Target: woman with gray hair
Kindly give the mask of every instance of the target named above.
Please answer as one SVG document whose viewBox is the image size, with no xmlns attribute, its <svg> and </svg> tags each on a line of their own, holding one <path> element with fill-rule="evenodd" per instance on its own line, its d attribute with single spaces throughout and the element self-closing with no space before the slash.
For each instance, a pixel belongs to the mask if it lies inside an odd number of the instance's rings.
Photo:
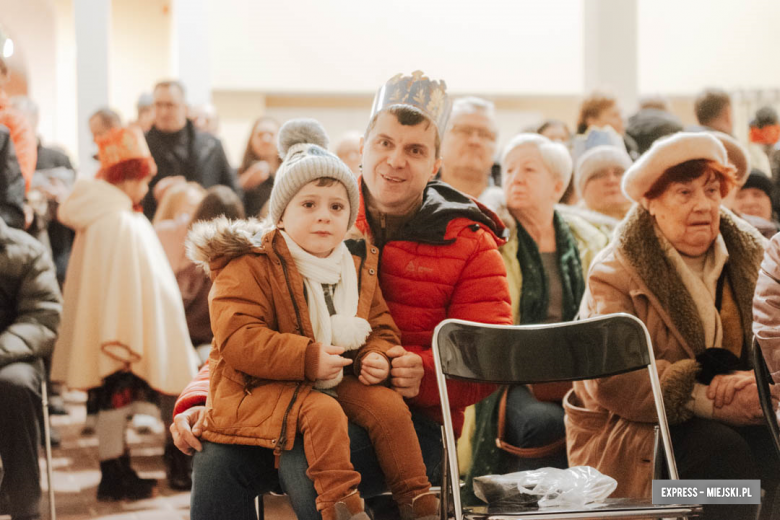
<svg viewBox="0 0 780 520">
<path fill-rule="evenodd" d="M 584 289 L 584 274 L 590 259 L 607 244 L 604 235 L 575 215 L 563 216 L 556 211 L 555 206 L 569 182 L 572 172 L 572 161 L 565 146 L 540 135 L 527 133 L 518 135 L 509 142 L 502 154 L 503 177 L 502 188 L 493 190 L 485 199 L 489 206 L 491 201 L 510 232 L 509 240 L 500 250 L 507 269 L 514 324 L 553 323 L 572 320 L 576 315 Z M 466 445 L 473 438 L 471 453 L 472 466 L 466 475 L 469 492 L 474 477 L 490 473 L 516 471 L 547 466 L 566 468 L 564 413 L 560 404 L 563 394 L 560 387 L 536 386 L 532 389 L 524 385 L 501 389 L 476 405 L 472 432 L 466 430 L 460 442 Z M 500 448 L 516 456 L 507 458 Z"/>
</svg>

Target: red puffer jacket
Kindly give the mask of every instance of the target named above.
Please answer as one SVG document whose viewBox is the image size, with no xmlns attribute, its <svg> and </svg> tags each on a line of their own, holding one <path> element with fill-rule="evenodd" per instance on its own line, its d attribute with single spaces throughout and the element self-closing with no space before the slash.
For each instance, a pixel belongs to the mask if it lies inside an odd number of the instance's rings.
<svg viewBox="0 0 780 520">
<path fill-rule="evenodd" d="M 496 324 L 512 324 L 511 306 L 505 267 L 497 248 L 503 244 L 504 227 L 499 218 L 488 209 L 443 182 L 433 180 L 425 187 L 422 206 L 415 216 L 399 233 L 405 240 L 391 240 L 382 246 L 379 283 L 391 314 L 400 330 L 404 348 L 421 356 L 425 372 L 419 394 L 408 403 L 441 424 L 442 420 L 431 345 L 434 328 L 444 319 L 453 318 Z M 494 391 L 495 386 L 452 381 L 448 381 L 448 392 L 455 431 L 459 435 L 466 407 L 479 401 Z M 355 226 L 360 232 L 372 236 L 382 231 L 369 227 L 364 204 L 363 199 Z"/>
<path fill-rule="evenodd" d="M 454 318 L 497 324 L 512 324 L 511 306 L 505 267 L 497 248 L 503 243 L 504 227 L 499 218 L 483 206 L 444 183 L 432 180 L 425 188 L 422 205 L 415 217 L 399 232 L 405 240 L 391 240 L 382 246 L 379 283 L 391 314 L 401 333 L 401 341 L 404 348 L 421 356 L 425 371 L 418 396 L 409 400 L 409 404 L 438 422 L 442 422 L 431 344 L 434 329 L 443 319 Z M 495 390 L 495 386 L 451 381 L 447 383 L 456 436 L 460 433 L 465 408 L 487 396 Z M 205 366 L 200 374 L 184 391 L 177 402 L 174 414 L 205 402 L 208 389 L 208 370 Z M 373 237 L 365 212 L 361 188 L 361 205 L 355 226 L 359 233 Z"/>
</svg>

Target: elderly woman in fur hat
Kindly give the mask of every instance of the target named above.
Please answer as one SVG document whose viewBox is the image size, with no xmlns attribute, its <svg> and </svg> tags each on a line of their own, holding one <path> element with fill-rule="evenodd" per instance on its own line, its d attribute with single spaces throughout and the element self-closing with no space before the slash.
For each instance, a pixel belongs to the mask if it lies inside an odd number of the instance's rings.
<svg viewBox="0 0 780 520">
<path fill-rule="evenodd" d="M 735 168 L 730 165 L 724 145 L 710 133 L 680 133 L 659 141 L 623 175 L 623 191 L 637 203 L 620 225 L 612 242 L 593 262 L 580 312 L 582 318 L 619 312 L 634 314 L 646 324 L 652 340 L 677 464 L 682 479 L 761 479 L 767 494 L 761 516 L 771 513 L 774 490 L 780 478 L 780 465 L 763 422 L 754 376 L 750 369 L 751 327 L 751 302 L 766 240 L 753 228 L 720 205 L 735 183 Z M 589 465 L 616 479 L 619 485 L 612 497 L 650 497 L 653 462 L 653 428 L 657 420 L 649 378 L 641 371 L 596 380 L 577 382 L 564 400 L 568 453 L 570 465 Z M 752 505 L 705 506 L 705 518 L 757 518 L 758 506 Z"/>
<path fill-rule="evenodd" d="M 495 209 L 511 233 L 507 242 L 500 250 L 507 270 L 514 324 L 553 323 L 572 320 L 576 315 L 585 286 L 584 277 L 590 261 L 607 242 L 607 237 L 576 214 L 561 214 L 556 209 L 556 205 L 569 183 L 572 172 L 572 160 L 565 146 L 540 135 L 527 133 L 518 135 L 509 142 L 502 154 L 503 188 L 493 188 L 482 199 Z M 567 468 L 563 411 L 560 402 L 567 387 L 535 386 L 532 390 L 524 385 L 500 390 L 475 406 L 476 421 L 468 421 L 458 451 L 474 462 L 466 476 L 469 490 L 474 477 L 491 473 L 533 469 L 546 466 Z M 465 447 L 472 438 L 474 443 L 469 453 Z M 497 438 L 504 453 L 497 447 Z"/>
</svg>

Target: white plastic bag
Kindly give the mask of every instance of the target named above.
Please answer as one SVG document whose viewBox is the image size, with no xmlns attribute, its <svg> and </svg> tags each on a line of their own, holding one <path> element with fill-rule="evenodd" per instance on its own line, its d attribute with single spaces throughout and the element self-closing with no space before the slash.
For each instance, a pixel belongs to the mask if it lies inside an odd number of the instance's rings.
<svg viewBox="0 0 780 520">
<path fill-rule="evenodd" d="M 492 505 L 534 506 L 537 502 L 539 507 L 583 507 L 587 504 L 603 502 L 617 487 L 616 480 L 602 474 L 592 467 L 578 466 L 566 469 L 544 468 L 502 475 L 492 475 L 474 478 L 474 492 L 477 497 Z"/>
</svg>

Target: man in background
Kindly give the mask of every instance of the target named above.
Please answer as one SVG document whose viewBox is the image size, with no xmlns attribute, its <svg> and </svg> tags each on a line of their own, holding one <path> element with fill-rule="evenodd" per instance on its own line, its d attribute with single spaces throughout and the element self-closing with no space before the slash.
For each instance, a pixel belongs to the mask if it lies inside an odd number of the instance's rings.
<svg viewBox="0 0 780 520">
<path fill-rule="evenodd" d="M 442 181 L 474 198 L 479 198 L 489 186 L 497 143 L 497 128 L 493 103 L 477 97 L 464 97 L 456 100 L 453 104 L 450 122 L 444 136 L 441 149 L 443 165 L 439 175 Z"/>
<path fill-rule="evenodd" d="M 705 128 L 698 128 L 698 130 L 716 130 L 731 135 L 733 131 L 733 127 L 732 106 L 730 97 L 728 93 L 722 89 L 708 88 L 701 92 L 697 97 L 695 101 L 694 109 L 697 120 L 700 126 Z"/>
<path fill-rule="evenodd" d="M 206 188 L 216 185 L 224 185 L 240 193 L 236 174 L 229 164 L 220 140 L 208 133 L 199 130 L 187 118 L 187 108 L 184 85 L 177 81 L 165 81 L 157 84 L 153 92 L 155 116 L 153 127 L 146 133 L 147 144 L 159 171 L 150 183 L 150 190 L 143 202 L 144 213 L 149 219 L 153 218 L 158 203 L 167 187 L 183 180 L 196 182 Z"/>
<path fill-rule="evenodd" d="M 40 498 L 41 494 L 38 452 L 40 444 L 41 386 L 45 376 L 43 360 L 51 355 L 59 326 L 62 304 L 54 268 L 43 245 L 23 231 L 12 229 L 0 220 L 0 291 L 4 296 L 0 302 L 0 418 L 0 453 L 7 476 L 0 487 L 0 515 L 10 514 L 13 520 L 21 519 L 32 520 L 40 518 Z"/>
</svg>

